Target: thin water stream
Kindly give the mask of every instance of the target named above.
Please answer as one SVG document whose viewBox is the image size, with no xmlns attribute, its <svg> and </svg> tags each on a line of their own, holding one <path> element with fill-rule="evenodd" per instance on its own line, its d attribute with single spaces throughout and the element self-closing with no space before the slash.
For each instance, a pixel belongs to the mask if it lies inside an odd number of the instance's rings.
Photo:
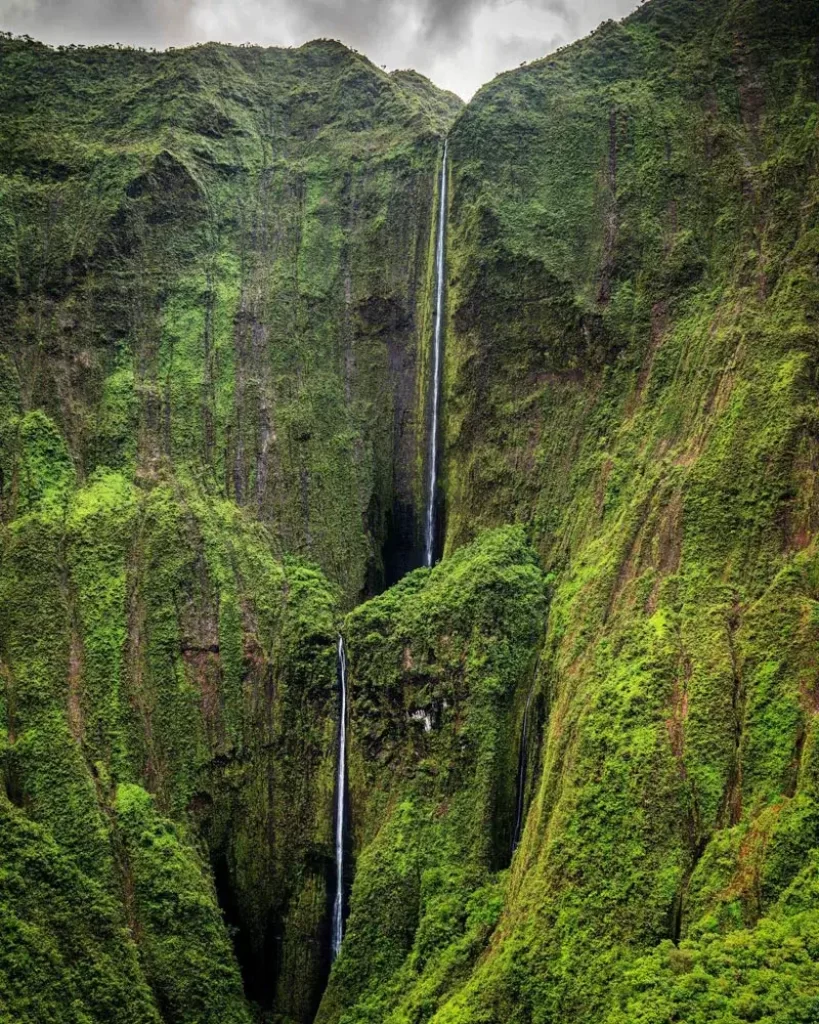
<svg viewBox="0 0 819 1024">
<path fill-rule="evenodd" d="M 425 565 L 430 568 L 433 564 L 436 528 L 435 515 L 436 509 L 439 415 L 441 384 L 442 341 L 444 312 L 445 236 L 447 197 L 447 175 L 448 141 L 445 141 L 441 171 L 438 228 L 436 254 L 436 299 L 433 344 L 433 388 L 429 459 L 429 486 L 427 500 L 425 531 Z"/>
<path fill-rule="evenodd" d="M 343 638 L 339 634 L 337 649 L 338 672 L 341 700 L 339 727 L 339 741 L 336 786 L 336 822 L 335 837 L 336 889 L 333 909 L 331 955 L 334 961 L 340 950 L 343 934 L 344 872 L 344 854 L 346 795 L 346 729 L 347 707 L 347 676 L 346 655 Z"/>
<path fill-rule="evenodd" d="M 520 841 L 524 818 L 525 796 L 527 772 L 528 754 L 529 717 L 533 691 L 529 692 L 526 703 L 523 720 L 519 752 L 516 815 L 513 835 L 512 850 L 513 855 Z"/>
</svg>

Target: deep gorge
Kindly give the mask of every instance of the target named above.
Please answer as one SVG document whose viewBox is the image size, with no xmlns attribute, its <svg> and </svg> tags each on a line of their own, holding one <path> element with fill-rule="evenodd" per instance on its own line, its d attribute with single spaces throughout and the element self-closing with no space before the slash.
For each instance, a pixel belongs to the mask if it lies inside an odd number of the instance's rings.
<svg viewBox="0 0 819 1024">
<path fill-rule="evenodd" d="M 811 0 L 648 0 L 631 18 L 487 83 L 467 106 L 413 71 L 388 74 L 342 44 L 322 39 L 291 50 L 209 44 L 177 51 L 61 47 L 0 35 L 0 839 L 0 1023 L 54 1024 L 670 1024 L 811 1022 L 819 1007 L 817 735 L 817 368 L 819 308 L 819 10 Z"/>
</svg>

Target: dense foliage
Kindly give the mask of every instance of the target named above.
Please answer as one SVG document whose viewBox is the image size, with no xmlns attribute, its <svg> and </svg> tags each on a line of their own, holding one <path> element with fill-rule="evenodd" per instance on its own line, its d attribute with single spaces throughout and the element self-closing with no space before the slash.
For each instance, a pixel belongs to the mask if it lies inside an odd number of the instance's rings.
<svg viewBox="0 0 819 1024">
<path fill-rule="evenodd" d="M 819 990 L 812 935 L 818 919 L 808 899 L 797 913 L 782 894 L 798 875 L 810 891 L 816 842 L 816 402 L 819 235 L 819 9 L 811 2 L 654 0 L 621 25 L 605 24 L 590 40 L 494 81 L 480 92 L 452 129 L 451 279 L 447 379 L 449 551 L 495 522 L 524 521 L 556 582 L 540 670 L 549 705 L 541 781 L 493 945 L 463 992 L 434 1017 L 437 1022 L 650 1020 L 802 1020 L 814 1013 Z"/>
<path fill-rule="evenodd" d="M 423 501 L 424 333 L 430 310 L 431 224 L 440 139 L 461 103 L 413 72 L 388 75 L 336 42 L 316 41 L 294 50 L 209 45 L 166 53 L 101 48 L 52 50 L 38 44 L 0 37 L 0 354 L 3 382 L 2 502 L 14 515 L 22 483 L 14 466 L 17 415 L 43 408 L 62 431 L 75 470 L 85 477 L 101 465 L 150 482 L 163 468 L 184 469 L 272 525 L 280 550 L 309 556 L 342 585 L 348 606 L 413 557 L 417 505 Z"/>
<path fill-rule="evenodd" d="M 62 487 L 58 474 L 6 528 L 0 584 L 0 632 L 3 662 L 2 755 L 8 840 L 0 870 L 19 881 L 9 889 L 11 919 L 48 933 L 49 915 L 56 915 L 54 950 L 76 995 L 78 1021 L 110 1019 L 98 1008 L 100 974 L 116 970 L 104 983 L 119 992 L 121 1020 L 250 1020 L 208 862 L 243 943 L 252 995 L 264 1000 L 280 981 L 282 998 L 303 1015 L 315 1003 L 325 962 L 320 950 L 305 960 L 302 933 L 321 926 L 332 854 L 330 825 L 335 697 L 334 621 L 338 596 L 315 567 L 274 560 L 269 537 L 230 502 L 204 498 L 192 484 L 168 483 L 143 491 L 108 470 L 74 491 Z M 62 1020 L 13 941 L 0 970 L 15 975 L 9 1010 L 12 1021 Z M 281 963 L 296 954 L 303 963 L 296 979 L 269 961 L 270 932 L 279 934 Z M 54 427 L 41 415 L 36 427 L 53 444 Z M 62 880 L 68 881 L 56 904 L 43 894 Z M 86 917 L 97 904 L 106 932 Z M 289 793 L 285 804 L 270 787 L 273 779 Z M 109 932 L 122 948 L 99 942 Z"/>
<path fill-rule="evenodd" d="M 517 735 L 534 672 L 534 653 L 543 628 L 546 603 L 545 580 L 520 529 L 492 530 L 430 571 L 419 569 L 385 594 L 357 608 L 345 621 L 354 712 L 352 716 L 351 790 L 357 848 L 362 850 L 356 869 L 347 934 L 318 1021 L 354 1020 L 404 1022 L 426 1017 L 442 996 L 462 985 L 480 953 L 484 951 L 502 904 L 514 830 Z"/>
</svg>

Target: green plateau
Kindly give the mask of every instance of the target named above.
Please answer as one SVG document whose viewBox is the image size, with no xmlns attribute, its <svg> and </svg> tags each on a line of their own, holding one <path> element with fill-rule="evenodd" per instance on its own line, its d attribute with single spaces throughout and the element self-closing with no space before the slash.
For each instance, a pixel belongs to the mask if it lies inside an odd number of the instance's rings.
<svg viewBox="0 0 819 1024">
<path fill-rule="evenodd" d="M 57 47 L 0 35 L 0 1024 L 815 1024 L 819 1019 L 819 4 L 814 0 L 648 0 L 629 18 L 487 83 L 467 105 L 413 71 L 385 72 L 340 43 L 323 39 L 290 49 L 210 44 L 160 53 L 120 47 Z M 430 510 L 435 558 L 424 564 Z M 344 938 L 333 956 L 337 908 Z"/>
</svg>

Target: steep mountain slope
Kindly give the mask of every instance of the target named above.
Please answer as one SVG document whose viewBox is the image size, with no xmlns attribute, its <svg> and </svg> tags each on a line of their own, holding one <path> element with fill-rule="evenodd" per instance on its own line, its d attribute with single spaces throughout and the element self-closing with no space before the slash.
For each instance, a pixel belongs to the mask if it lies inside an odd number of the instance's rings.
<svg viewBox="0 0 819 1024">
<path fill-rule="evenodd" d="M 317 1021 L 426 1019 L 440 997 L 459 981 L 486 946 L 501 907 L 514 835 L 517 723 L 531 687 L 538 639 L 542 634 L 546 604 L 545 580 L 520 529 L 492 530 L 433 569 L 416 571 L 385 594 L 357 608 L 345 621 L 351 688 L 351 795 L 355 848 L 361 851 L 353 885 L 348 931 Z"/>
<path fill-rule="evenodd" d="M 0 530 L 0 1021 L 468 1024 L 809 1023 L 819 1013 L 819 764 L 817 750 L 819 255 L 819 9 L 813 0 L 649 0 L 631 19 L 488 84 L 465 109 L 412 71 L 386 75 L 340 45 L 322 41 L 291 51 L 211 46 L 161 55 L 104 49 L 55 52 L 26 41 L 0 39 Z M 384 588 L 417 562 L 426 448 L 437 170 L 446 133 L 450 163 L 442 459 L 445 559 Z M 349 665 L 346 935 L 329 971 L 340 629 Z"/>
<path fill-rule="evenodd" d="M 4 37 L 0 42 L 0 505 L 3 513 L 0 576 L 0 747 L 4 787 L 2 1012 L 11 1020 L 246 1021 L 251 1017 L 227 934 L 232 934 L 248 999 L 297 1021 L 311 1021 L 329 969 L 327 906 L 333 895 L 332 809 L 337 708 L 335 649 L 337 611 L 418 557 L 414 507 L 421 501 L 426 395 L 423 351 L 439 139 L 459 104 L 414 73 L 387 76 L 339 44 L 320 41 L 292 51 L 204 47 L 173 53 L 62 49 Z M 315 568 L 289 558 L 302 553 L 320 562 L 335 584 Z"/>
<path fill-rule="evenodd" d="M 642 1020 L 808 1020 L 819 999 L 810 850 L 816 847 L 816 392 L 819 301 L 819 8 L 807 2 L 655 0 L 622 25 L 608 24 L 585 43 L 499 79 L 482 90 L 454 127 L 446 416 L 448 551 L 493 522 L 524 521 L 556 582 L 539 681 L 550 711 L 543 742 L 543 772 L 492 949 L 458 998 L 433 1018 L 437 1021 L 596 1020 Z M 635 955 L 656 946 L 658 952 L 632 968 Z"/>
<path fill-rule="evenodd" d="M 418 544 L 414 509 L 423 502 L 422 463 L 426 399 L 420 342 L 429 312 L 430 228 L 439 142 L 461 102 L 414 74 L 387 75 L 338 43 L 320 40 L 293 51 L 210 45 L 166 54 L 106 49 L 55 50 L 5 38 L 0 43 L 2 163 L 0 270 L 3 373 L 14 412 L 42 407 L 61 428 L 81 480 L 101 465 L 151 480 L 164 468 L 187 469 L 272 525 L 282 550 L 309 555 L 342 585 L 348 605 L 412 564 Z M 3 499 L 14 513 L 13 439 L 7 439 Z"/>
<path fill-rule="evenodd" d="M 12 1021 L 250 1021 L 250 1017 L 217 895 L 233 928 L 249 997 L 266 1004 L 275 999 L 298 1019 L 310 1019 L 328 961 L 321 945 L 332 865 L 331 814 L 336 707 L 334 643 L 337 594 L 314 568 L 274 561 L 269 538 L 228 502 L 203 499 L 192 485 L 162 483 L 145 492 L 109 471 L 74 491 L 49 488 L 5 529 L 0 590 L 2 669 L 2 895 L 1 1007 Z"/>
</svg>

